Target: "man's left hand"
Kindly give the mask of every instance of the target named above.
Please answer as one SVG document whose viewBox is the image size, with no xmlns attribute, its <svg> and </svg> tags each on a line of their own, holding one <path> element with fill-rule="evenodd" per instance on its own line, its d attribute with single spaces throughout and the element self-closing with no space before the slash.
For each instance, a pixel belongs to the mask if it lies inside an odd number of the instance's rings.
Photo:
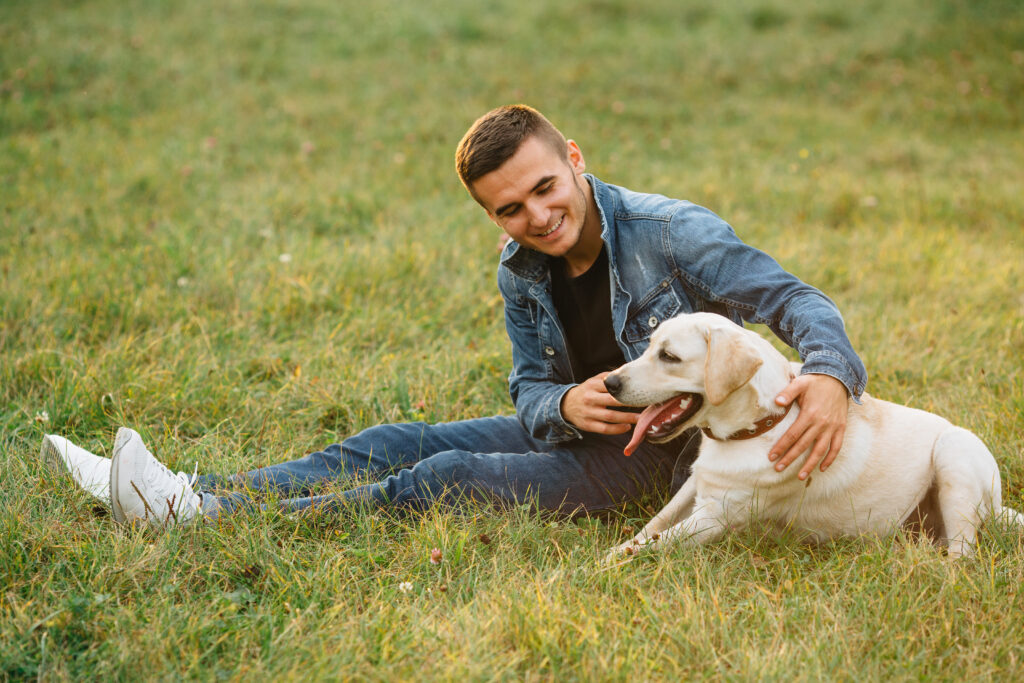
<svg viewBox="0 0 1024 683">
<path fill-rule="evenodd" d="M 780 472 L 807 449 L 812 449 L 798 476 L 802 480 L 806 479 L 820 461 L 823 472 L 831 465 L 842 446 L 847 420 L 849 395 L 844 385 L 837 378 L 821 374 L 807 374 L 796 377 L 776 398 L 776 405 L 786 406 L 796 400 L 801 410 L 797 419 L 769 452 L 769 459 L 775 463 L 775 469 Z"/>
</svg>

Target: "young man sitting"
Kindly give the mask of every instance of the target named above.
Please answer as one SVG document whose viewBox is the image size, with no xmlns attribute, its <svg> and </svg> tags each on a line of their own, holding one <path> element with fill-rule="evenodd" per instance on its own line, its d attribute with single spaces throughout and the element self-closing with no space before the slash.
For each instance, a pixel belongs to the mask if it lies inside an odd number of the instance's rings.
<svg viewBox="0 0 1024 683">
<path fill-rule="evenodd" d="M 669 481 L 677 462 L 685 466 L 695 457 L 699 439 L 681 438 L 663 445 L 644 442 L 630 458 L 622 454 L 638 414 L 621 408 L 602 383 L 607 372 L 641 355 L 658 324 L 682 312 L 712 311 L 735 320 L 766 324 L 804 359 L 803 371 L 776 400 L 781 406 L 799 400 L 801 416 L 767 455 L 780 470 L 809 449 L 800 476 L 829 465 L 842 444 L 848 401 L 865 391 L 866 371 L 847 337 L 838 309 L 825 295 L 786 272 L 771 257 L 741 242 L 728 224 L 709 211 L 691 203 L 609 185 L 586 173 L 582 150 L 533 108 L 517 105 L 497 108 L 477 120 L 459 143 L 456 155 L 457 172 L 470 194 L 511 238 L 501 256 L 497 273 L 513 355 L 509 386 L 517 414 L 437 424 L 410 423 L 375 426 L 303 458 L 228 477 L 172 473 L 151 455 L 136 432 L 123 427 L 116 435 L 112 461 L 91 454 L 56 436 L 44 437 L 43 454 L 71 472 L 82 486 L 110 501 L 117 522 L 144 520 L 157 526 L 216 516 L 257 505 L 250 493 L 275 491 L 284 510 L 331 509 L 354 503 L 418 508 L 467 498 L 499 503 L 533 501 L 546 510 L 593 511 L 615 507 Z M 335 493 L 312 495 L 315 484 L 368 473 L 376 480 Z"/>
</svg>

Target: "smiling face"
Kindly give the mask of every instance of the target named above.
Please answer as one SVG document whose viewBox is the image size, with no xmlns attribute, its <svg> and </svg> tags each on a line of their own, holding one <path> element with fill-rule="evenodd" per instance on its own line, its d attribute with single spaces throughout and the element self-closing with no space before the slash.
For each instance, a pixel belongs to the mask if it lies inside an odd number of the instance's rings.
<svg viewBox="0 0 1024 683">
<path fill-rule="evenodd" d="M 567 141 L 567 155 L 561 155 L 538 137 L 530 136 L 524 140 L 514 154 L 497 169 L 482 176 L 472 183 L 473 194 L 483 206 L 492 220 L 520 245 L 556 257 L 565 258 L 570 276 L 585 272 L 597 257 L 601 247 L 600 224 L 589 183 L 582 177 L 585 170 L 584 156 L 574 141 Z"/>
</svg>

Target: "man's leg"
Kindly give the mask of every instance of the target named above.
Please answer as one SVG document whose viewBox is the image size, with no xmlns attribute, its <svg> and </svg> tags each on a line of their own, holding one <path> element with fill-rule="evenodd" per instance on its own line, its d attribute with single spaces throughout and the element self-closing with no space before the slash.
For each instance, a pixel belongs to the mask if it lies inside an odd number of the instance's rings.
<svg viewBox="0 0 1024 683">
<path fill-rule="evenodd" d="M 552 445 L 530 438 L 514 416 L 498 416 L 446 423 L 430 424 L 421 422 L 386 424 L 371 427 L 336 444 L 296 460 L 277 464 L 230 476 L 203 475 L 198 478 L 196 488 L 206 492 L 228 489 L 274 492 L 285 497 L 305 497 L 318 484 L 358 475 L 388 473 L 413 465 L 440 452 L 452 450 L 489 451 L 509 450 L 519 452 L 548 449 Z"/>
<path fill-rule="evenodd" d="M 412 466 L 376 482 L 333 494 L 297 497 L 281 502 L 282 510 L 293 511 L 311 508 L 331 511 L 352 503 L 376 506 L 395 506 L 422 510 L 437 502 L 452 504 L 465 499 L 501 504 L 535 501 L 543 509 L 563 512 L 604 510 L 637 498 L 646 491 L 666 490 L 685 441 L 661 446 L 646 443 L 630 458 L 621 453 L 629 436 L 607 437 L 594 434 L 568 444 L 554 445 L 530 438 L 515 418 L 487 418 L 462 422 L 420 427 L 420 459 Z M 245 494 L 237 493 L 211 499 L 203 506 L 211 516 L 257 506 Z M 681 457 L 692 461 L 699 440 L 694 439 Z M 348 450 L 351 439 L 342 444 L 342 452 Z M 374 440 L 360 441 L 363 448 Z"/>
</svg>

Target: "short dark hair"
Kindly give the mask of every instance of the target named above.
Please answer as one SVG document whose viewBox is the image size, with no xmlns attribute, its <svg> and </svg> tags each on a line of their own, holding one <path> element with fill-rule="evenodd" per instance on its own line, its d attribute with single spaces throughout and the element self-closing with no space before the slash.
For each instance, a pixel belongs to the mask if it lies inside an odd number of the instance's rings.
<svg viewBox="0 0 1024 683">
<path fill-rule="evenodd" d="M 481 177 L 497 169 L 514 155 L 524 141 L 533 135 L 561 156 L 568 159 L 567 141 L 563 135 L 550 121 L 534 108 L 521 104 L 501 106 L 478 118 L 463 137 L 456 150 L 456 168 L 461 181 L 472 196 L 480 203 L 479 199 L 473 190 L 472 184 Z"/>
</svg>

